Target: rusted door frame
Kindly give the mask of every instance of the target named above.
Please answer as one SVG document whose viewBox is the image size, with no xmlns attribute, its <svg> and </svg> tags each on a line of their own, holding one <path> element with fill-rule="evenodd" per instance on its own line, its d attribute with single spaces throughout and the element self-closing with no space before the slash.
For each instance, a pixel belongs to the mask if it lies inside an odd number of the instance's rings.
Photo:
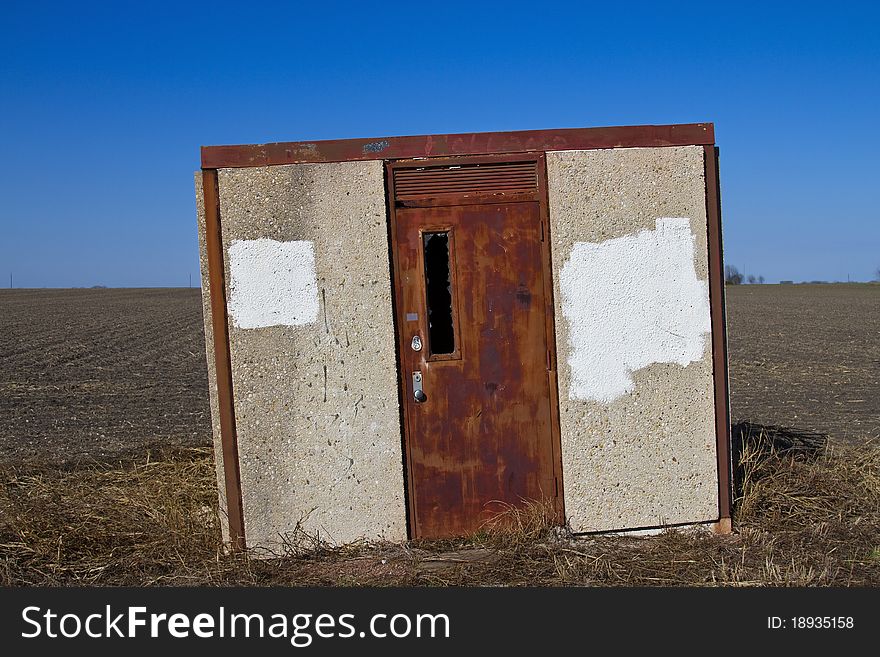
<svg viewBox="0 0 880 657">
<path fill-rule="evenodd" d="M 416 537 L 415 501 L 411 474 L 413 470 L 409 442 L 413 429 L 407 400 L 408 388 L 407 373 L 401 359 L 407 347 L 405 332 L 400 330 L 398 300 L 403 297 L 402 281 L 397 246 L 397 208 L 452 206 L 495 203 L 538 202 L 543 233 L 542 250 L 542 275 L 545 303 L 545 343 L 547 347 L 547 372 L 550 394 L 551 442 L 553 473 L 556 484 L 553 497 L 554 509 L 558 522 L 563 525 L 565 520 L 557 371 L 551 248 L 549 229 L 549 204 L 545 153 L 516 153 L 473 156 L 424 158 L 386 161 L 386 204 L 388 211 L 389 242 L 392 266 L 392 292 L 400 409 L 402 418 L 402 438 L 408 533 L 411 539 Z M 471 194 L 464 196 L 429 197 L 411 201 L 395 202 L 394 173 L 396 169 L 429 166 L 449 166 L 514 162 L 533 162 L 537 163 L 538 185 L 537 194 Z"/>
</svg>

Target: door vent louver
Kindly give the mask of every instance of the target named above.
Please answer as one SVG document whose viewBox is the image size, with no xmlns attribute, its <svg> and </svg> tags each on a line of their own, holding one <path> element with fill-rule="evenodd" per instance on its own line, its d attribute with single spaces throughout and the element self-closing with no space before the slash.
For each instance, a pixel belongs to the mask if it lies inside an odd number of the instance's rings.
<svg viewBox="0 0 880 657">
<path fill-rule="evenodd" d="M 394 184 L 395 200 L 401 201 L 441 196 L 458 196 L 474 194 L 499 194 L 536 193 L 538 189 L 537 163 L 533 160 L 523 162 L 506 162 L 453 166 L 432 166 L 394 169 Z"/>
</svg>

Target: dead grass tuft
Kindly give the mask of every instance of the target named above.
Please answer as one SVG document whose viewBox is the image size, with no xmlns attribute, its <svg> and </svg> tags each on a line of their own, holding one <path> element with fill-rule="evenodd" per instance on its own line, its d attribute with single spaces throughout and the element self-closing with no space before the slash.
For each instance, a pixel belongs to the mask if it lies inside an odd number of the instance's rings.
<svg viewBox="0 0 880 657">
<path fill-rule="evenodd" d="M 821 437 L 772 427 L 738 426 L 737 494 L 733 536 L 717 536 L 700 529 L 666 531 L 653 537 L 615 536 L 574 537 L 554 525 L 552 507 L 539 502 L 504 508 L 472 538 L 399 544 L 366 542 L 334 547 L 298 528 L 287 537 L 279 553 L 224 555 L 221 544 L 212 455 L 207 449 L 176 450 L 139 464 L 111 465 L 94 463 L 70 469 L 54 469 L 35 463 L 0 466 L 0 585 L 326 585 L 547 586 L 570 585 L 615 586 L 875 586 L 880 584 L 880 445 L 827 446 Z"/>
<path fill-rule="evenodd" d="M 750 527 L 767 529 L 784 528 L 804 528 L 824 523 L 840 523 L 858 525 L 866 521 L 875 521 L 880 513 L 880 447 L 874 440 L 860 445 L 827 445 L 824 441 L 810 445 L 781 440 L 771 428 L 767 430 L 750 430 L 744 434 L 740 452 L 737 487 L 740 497 L 736 500 L 737 518 L 740 523 Z"/>
<path fill-rule="evenodd" d="M 483 523 L 480 529 L 472 540 L 491 546 L 503 547 L 508 549 L 525 545 L 546 539 L 557 532 L 555 511 L 552 500 L 523 500 L 519 507 L 502 501 L 490 504 L 493 515 Z"/>
<path fill-rule="evenodd" d="M 123 467 L 101 464 L 86 465 L 72 470 L 40 470 L 34 463 L 3 467 L 0 491 L 0 583 L 7 585 L 111 584 L 144 585 L 167 583 L 189 584 L 206 580 L 223 563 L 217 538 L 219 527 L 215 498 L 216 490 L 208 449 L 193 449 L 164 454 L 161 459 Z"/>
</svg>

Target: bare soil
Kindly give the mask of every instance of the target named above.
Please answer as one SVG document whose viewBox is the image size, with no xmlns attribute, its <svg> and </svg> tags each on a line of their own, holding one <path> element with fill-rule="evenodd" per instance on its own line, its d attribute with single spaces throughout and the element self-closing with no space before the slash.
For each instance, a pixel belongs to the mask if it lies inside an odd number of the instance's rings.
<svg viewBox="0 0 880 657">
<path fill-rule="evenodd" d="M 880 437 L 880 284 L 827 284 L 823 285 L 758 285 L 728 286 L 727 291 L 728 330 L 732 421 L 785 426 L 826 433 L 833 439 L 849 442 Z"/>
<path fill-rule="evenodd" d="M 170 446 L 202 446 L 210 444 L 211 434 L 200 289 L 48 289 L 44 290 L 3 290 L 0 294 L 0 461 L 16 461 L 36 457 L 49 463 L 140 458 L 148 451 Z"/>
<path fill-rule="evenodd" d="M 126 461 L 169 447 L 194 447 L 210 445 L 210 421 L 200 289 L 79 289 L 71 290 L 0 290 L 0 462 L 15 462 L 36 457 L 48 463 L 75 463 L 83 460 Z M 848 285 L 770 285 L 734 286 L 727 289 L 732 419 L 822 432 L 846 441 L 860 441 L 880 435 L 880 284 Z"/>
</svg>

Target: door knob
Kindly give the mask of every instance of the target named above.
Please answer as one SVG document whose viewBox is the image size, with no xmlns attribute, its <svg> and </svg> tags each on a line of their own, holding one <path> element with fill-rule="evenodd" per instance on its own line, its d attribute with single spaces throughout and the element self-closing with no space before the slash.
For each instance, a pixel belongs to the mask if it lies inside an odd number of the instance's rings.
<svg viewBox="0 0 880 657">
<path fill-rule="evenodd" d="M 427 395 L 424 393 L 422 383 L 422 374 L 419 370 L 412 373 L 413 389 L 413 395 L 416 403 L 422 403 L 427 400 Z"/>
</svg>

